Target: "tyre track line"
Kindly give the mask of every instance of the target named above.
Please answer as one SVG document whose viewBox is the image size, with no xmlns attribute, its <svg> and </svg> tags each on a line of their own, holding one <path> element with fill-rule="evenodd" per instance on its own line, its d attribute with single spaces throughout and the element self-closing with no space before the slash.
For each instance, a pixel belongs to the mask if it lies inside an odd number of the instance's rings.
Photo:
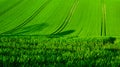
<svg viewBox="0 0 120 67">
<path fill-rule="evenodd" d="M 51 34 L 52 35 L 59 33 L 67 26 L 71 18 L 74 13 L 76 8 L 79 3 L 79 0 L 76 0 L 73 5 L 70 11 L 62 24 L 58 29 Z"/>
<path fill-rule="evenodd" d="M 32 16 L 31 16 L 28 18 L 22 23 L 16 27 L 11 30 L 1 33 L 2 34 L 7 34 L 12 33 L 17 30 L 19 29 L 30 22 L 31 21 L 44 9 L 52 0 L 48 0 L 41 6 L 40 7 L 38 10 L 35 10 L 37 11 L 33 13 Z"/>
<path fill-rule="evenodd" d="M 102 16 L 101 29 L 101 36 L 106 36 L 106 5 L 107 4 L 103 3 L 102 8 Z"/>
</svg>

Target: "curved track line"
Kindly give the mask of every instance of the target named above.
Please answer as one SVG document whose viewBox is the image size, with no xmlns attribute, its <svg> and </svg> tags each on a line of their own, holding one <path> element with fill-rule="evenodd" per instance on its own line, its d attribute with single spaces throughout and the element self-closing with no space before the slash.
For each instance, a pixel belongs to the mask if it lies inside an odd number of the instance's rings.
<svg viewBox="0 0 120 67">
<path fill-rule="evenodd" d="M 79 35 L 82 31 L 84 27 L 81 27 L 81 28 L 77 34 L 76 36 L 80 36 Z"/>
<path fill-rule="evenodd" d="M 44 9 L 52 0 L 48 0 L 41 6 L 40 7 L 37 11 L 32 14 L 33 15 L 28 18 L 22 23 L 13 29 L 6 32 L 0 33 L 3 34 L 8 34 L 13 32 L 19 29 L 30 22 L 31 21 Z"/>
<path fill-rule="evenodd" d="M 70 11 L 62 24 L 58 29 L 51 34 L 52 35 L 59 33 L 66 27 L 72 16 L 79 2 L 79 0 L 76 0 L 73 5 Z"/>
<path fill-rule="evenodd" d="M 23 0 L 19 0 L 19 1 L 11 6 L 7 9 L 1 12 L 0 15 L 1 16 L 8 12 L 9 11 L 17 6 L 23 2 Z"/>
</svg>

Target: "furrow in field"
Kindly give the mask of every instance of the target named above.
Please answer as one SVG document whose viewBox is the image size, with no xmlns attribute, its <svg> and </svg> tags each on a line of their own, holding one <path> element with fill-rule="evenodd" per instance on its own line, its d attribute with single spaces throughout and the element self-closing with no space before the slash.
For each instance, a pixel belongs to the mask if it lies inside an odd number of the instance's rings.
<svg viewBox="0 0 120 67">
<path fill-rule="evenodd" d="M 101 29 L 101 36 L 106 36 L 106 5 L 104 1 L 103 0 L 102 9 L 102 16 Z"/>
<path fill-rule="evenodd" d="M 69 24 L 68 25 L 63 31 L 72 30 L 73 30 L 75 31 L 71 33 L 70 32 L 68 36 L 78 36 L 85 28 L 84 27 L 85 23 L 88 18 L 87 19 L 88 11 L 88 6 L 86 6 L 90 3 L 89 2 L 85 0 L 86 1 L 81 1 L 79 0 L 79 4 L 78 4 L 77 8 L 74 13 Z M 83 8 L 83 6 L 84 6 L 84 7 Z M 86 14 L 86 15 L 85 16 L 85 14 Z"/>
<path fill-rule="evenodd" d="M 28 24 L 24 26 L 28 26 L 34 24 L 39 24 L 44 23 L 48 25 L 48 26 L 43 29 L 45 30 L 39 31 L 39 30 L 36 32 L 30 33 L 32 34 L 47 35 L 49 35 L 53 32 L 58 28 L 59 28 L 59 27 L 62 23 L 60 22 L 64 22 L 64 20 L 68 14 L 74 2 L 74 0 L 68 0 L 70 1 L 66 0 L 56 0 L 58 1 L 54 0 L 39 14 L 34 20 L 33 20 Z"/>
<path fill-rule="evenodd" d="M 56 34 L 59 33 L 66 27 L 70 20 L 72 15 L 73 15 L 74 12 L 79 2 L 79 0 L 76 0 L 73 4 L 73 5 L 70 11 L 62 24 L 57 30 L 52 33 L 52 34 Z"/>
<path fill-rule="evenodd" d="M 24 2 L 23 2 L 19 5 L 13 9 L 4 14 L 5 15 L 0 16 L 0 34 L 4 32 L 9 31 L 20 25 L 22 23 L 28 18 L 37 10 L 38 10 L 39 7 L 43 5 L 42 4 L 46 2 L 46 0 L 45 1 L 43 0 L 39 0 L 41 1 L 37 0 L 33 1 L 35 0 L 24 0 Z"/>
<path fill-rule="evenodd" d="M 90 7 L 90 2 L 87 0 L 84 1 L 80 1 L 80 4 L 78 10 L 74 16 L 72 20 L 72 24 L 70 25 L 68 29 L 71 29 L 75 30 L 76 31 L 72 34 L 70 35 L 74 36 L 78 36 L 82 37 L 84 35 L 85 37 L 89 28 L 88 25 L 89 27 L 88 20 L 90 24 L 89 18 L 91 17 L 89 17 L 90 11 L 88 10 L 92 9 Z M 85 31 L 86 34 L 84 34 Z M 84 6 L 84 7 L 83 8 L 83 6 Z M 78 16 L 78 17 L 77 18 L 77 16 Z M 76 18 L 78 19 L 75 19 Z M 72 27 L 73 28 L 71 28 L 71 27 Z"/>
<path fill-rule="evenodd" d="M 33 13 L 32 16 L 31 16 L 22 23 L 13 29 L 6 32 L 0 33 L 3 34 L 7 34 L 12 33 L 17 30 L 21 28 L 25 25 L 29 23 L 31 21 L 44 9 L 52 0 L 48 0 L 41 6 L 40 7 L 40 8 Z"/>
<path fill-rule="evenodd" d="M 14 8 L 18 5 L 22 3 L 24 0 L 19 0 L 19 1 L 11 6 L 5 10 L 1 12 L 0 11 L 0 16 L 4 15 L 5 13 Z"/>
</svg>

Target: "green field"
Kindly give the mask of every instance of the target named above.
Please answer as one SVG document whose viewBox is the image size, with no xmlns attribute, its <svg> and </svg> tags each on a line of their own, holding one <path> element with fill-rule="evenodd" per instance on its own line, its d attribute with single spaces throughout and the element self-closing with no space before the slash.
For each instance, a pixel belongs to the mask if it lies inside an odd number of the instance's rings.
<svg viewBox="0 0 120 67">
<path fill-rule="evenodd" d="M 41 37 L 42 36 L 23 36 L 9 36 L 9 37 L 4 36 L 0 38 L 0 57 L 3 57 L 1 58 L 0 59 L 0 65 L 1 63 L 3 67 L 17 67 L 15 66 L 24 67 L 61 67 L 98 67 L 119 67 L 120 65 L 120 39 L 119 41 L 117 40 L 114 42 L 110 41 L 113 40 L 115 39 L 113 38 L 108 38 L 110 39 L 104 38 L 86 38 L 88 39 L 80 38 L 73 38 L 69 37 L 63 38 L 48 38 L 42 37 L 45 39 L 41 39 Z"/>
<path fill-rule="evenodd" d="M 35 66 L 39 67 L 39 65 L 45 67 L 49 67 L 53 66 L 57 67 L 61 65 L 65 67 L 68 66 L 73 66 L 71 67 L 79 66 L 77 67 L 82 66 L 82 67 L 87 66 L 91 67 L 92 66 L 99 67 L 97 66 L 110 67 L 119 67 L 120 65 L 120 22 L 120 1 L 118 0 L 0 0 L 0 66 L 6 67 L 10 66 L 14 66 L 14 64 L 16 64 L 15 66 L 31 66 L 35 67 Z"/>
<path fill-rule="evenodd" d="M 119 13 L 120 10 L 119 5 L 120 1 L 118 0 L 77 0 L 34 0 L 36 1 L 30 0 L 22 0 L 24 1 L 18 0 L 11 0 L 10 2 L 7 0 L 2 0 L 0 3 L 0 34 L 3 35 L 41 35 L 60 34 L 72 36 L 88 37 L 90 36 L 94 37 L 99 36 L 120 36 L 120 28 L 119 20 L 120 22 L 119 16 L 120 18 Z"/>
</svg>

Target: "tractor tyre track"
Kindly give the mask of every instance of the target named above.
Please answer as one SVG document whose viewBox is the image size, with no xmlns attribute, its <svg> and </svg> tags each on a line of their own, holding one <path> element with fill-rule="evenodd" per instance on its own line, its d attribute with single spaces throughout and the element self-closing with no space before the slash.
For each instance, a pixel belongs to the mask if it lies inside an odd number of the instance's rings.
<svg viewBox="0 0 120 67">
<path fill-rule="evenodd" d="M 79 2 L 79 0 L 76 0 L 73 5 L 70 11 L 62 24 L 58 29 L 51 34 L 52 35 L 59 33 L 67 26 L 75 10 Z"/>
<path fill-rule="evenodd" d="M 40 8 L 33 13 L 33 14 L 22 23 L 16 27 L 11 30 L 1 33 L 2 34 L 9 34 L 14 32 L 27 24 L 31 21 L 44 9 L 52 0 L 48 0 L 41 6 L 40 7 Z"/>
<path fill-rule="evenodd" d="M 101 29 L 101 36 L 106 36 L 106 6 L 104 2 L 102 5 L 102 16 Z"/>
</svg>

